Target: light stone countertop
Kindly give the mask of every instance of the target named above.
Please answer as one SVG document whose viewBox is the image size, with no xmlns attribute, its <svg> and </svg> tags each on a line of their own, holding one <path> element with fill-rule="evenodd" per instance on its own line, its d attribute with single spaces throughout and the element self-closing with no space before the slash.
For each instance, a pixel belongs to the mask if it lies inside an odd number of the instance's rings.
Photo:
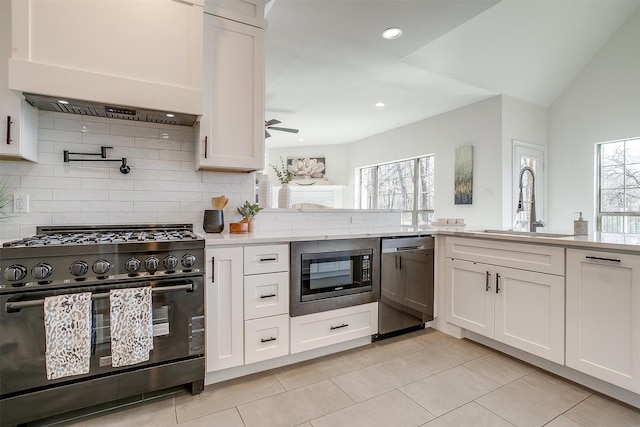
<svg viewBox="0 0 640 427">
<path fill-rule="evenodd" d="M 352 232 L 346 231 L 324 232 L 320 230 L 299 231 L 295 232 L 287 231 L 266 231 L 241 234 L 217 233 L 205 233 L 200 235 L 205 239 L 206 246 L 234 246 L 260 244 L 286 243 L 296 241 L 350 239 L 357 238 L 414 236 L 435 235 L 480 238 L 518 243 L 528 243 L 558 246 L 570 248 L 625 252 L 635 254 L 640 254 L 640 235 L 628 235 L 609 233 L 597 233 L 588 235 L 574 236 L 567 233 L 541 233 L 537 235 L 526 233 L 522 234 L 494 233 L 478 230 L 470 230 L 459 227 L 443 227 L 431 228 L 409 227 L 397 227 L 369 232 L 360 231 Z M 553 236 L 553 235 L 565 234 L 565 236 Z M 502 231 L 494 227 L 493 230 Z"/>
<path fill-rule="evenodd" d="M 227 246 L 257 244 L 263 244 L 286 243 L 296 241 L 323 240 L 331 240 L 361 238 L 382 237 L 411 236 L 422 236 L 435 234 L 436 230 L 432 228 L 406 227 L 396 227 L 388 229 L 371 231 L 371 232 L 360 231 L 349 232 L 348 230 L 328 232 L 320 230 L 298 231 L 294 232 L 290 231 L 259 231 L 250 233 L 238 234 L 231 234 L 227 232 L 219 233 L 205 233 L 200 235 L 205 239 L 206 246 Z"/>
</svg>

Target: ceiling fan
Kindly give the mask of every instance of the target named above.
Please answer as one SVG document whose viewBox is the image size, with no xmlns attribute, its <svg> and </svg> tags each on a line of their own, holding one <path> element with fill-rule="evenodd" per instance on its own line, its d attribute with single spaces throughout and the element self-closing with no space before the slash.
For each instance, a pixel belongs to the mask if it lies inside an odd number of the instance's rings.
<svg viewBox="0 0 640 427">
<path fill-rule="evenodd" d="M 298 133 L 299 131 L 298 129 L 288 128 L 278 127 L 272 126 L 278 124 L 282 123 L 280 121 L 275 119 L 272 119 L 265 122 L 265 138 L 267 138 L 271 136 L 268 130 L 274 130 L 292 133 Z"/>
</svg>

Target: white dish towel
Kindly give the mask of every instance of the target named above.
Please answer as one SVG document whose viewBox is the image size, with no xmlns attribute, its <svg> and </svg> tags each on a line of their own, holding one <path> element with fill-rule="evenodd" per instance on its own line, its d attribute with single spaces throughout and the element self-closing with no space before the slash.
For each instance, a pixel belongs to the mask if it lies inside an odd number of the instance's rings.
<svg viewBox="0 0 640 427">
<path fill-rule="evenodd" d="M 116 289 L 110 291 L 110 319 L 112 367 L 128 366 L 149 360 L 149 352 L 153 349 L 152 292 L 152 287 L 142 287 L 138 288 Z"/>
<path fill-rule="evenodd" d="M 78 293 L 46 297 L 44 304 L 44 317 L 46 341 L 46 351 L 45 349 L 47 379 L 50 380 L 74 375 L 87 374 L 90 368 L 91 318 L 91 293 Z"/>
</svg>

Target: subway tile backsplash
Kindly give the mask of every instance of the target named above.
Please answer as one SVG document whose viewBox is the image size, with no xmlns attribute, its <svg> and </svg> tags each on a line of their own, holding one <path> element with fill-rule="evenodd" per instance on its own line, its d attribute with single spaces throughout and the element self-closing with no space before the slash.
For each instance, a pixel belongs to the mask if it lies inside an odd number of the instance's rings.
<svg viewBox="0 0 640 427">
<path fill-rule="evenodd" d="M 235 207 L 254 198 L 254 174 L 203 172 L 194 171 L 194 132 L 193 128 L 89 117 L 41 111 L 39 117 L 39 163 L 16 161 L 0 161 L 0 180 L 6 180 L 10 194 L 20 193 L 29 195 L 29 213 L 16 213 L 9 209 L 8 216 L 0 221 L 0 238 L 15 238 L 35 234 L 37 225 L 153 223 L 177 222 L 194 224 L 196 228 L 201 228 L 203 209 L 211 209 L 211 197 L 224 194 L 231 199 L 224 215 L 229 221 L 240 220 Z M 63 162 L 63 151 L 99 153 L 101 145 L 114 147 L 108 153 L 108 157 L 117 159 L 125 157 L 132 170 L 128 175 L 120 174 L 118 162 Z"/>
<path fill-rule="evenodd" d="M 194 171 L 194 132 L 192 128 L 115 120 L 41 111 L 39 117 L 39 163 L 19 161 L 0 161 L 0 180 L 7 182 L 9 194 L 21 193 L 29 195 L 29 213 L 17 213 L 8 208 L 8 217 L 0 219 L 0 238 L 9 239 L 34 235 L 38 225 L 70 225 L 176 223 L 193 223 L 195 231 L 202 232 L 203 211 L 211 208 L 211 198 L 224 194 L 230 199 L 225 212 L 225 220 L 227 224 L 241 219 L 235 207 L 255 198 L 255 174 L 207 172 Z M 359 231 L 378 231 L 400 226 L 400 212 L 327 210 L 321 211 L 271 209 L 259 213 L 256 219 L 257 230 L 295 233 L 313 230 L 329 234 Z M 102 145 L 114 147 L 108 151 L 108 158 L 118 159 L 125 156 L 131 168 L 130 174 L 119 173 L 119 162 L 63 162 L 63 151 L 99 153 Z"/>
</svg>

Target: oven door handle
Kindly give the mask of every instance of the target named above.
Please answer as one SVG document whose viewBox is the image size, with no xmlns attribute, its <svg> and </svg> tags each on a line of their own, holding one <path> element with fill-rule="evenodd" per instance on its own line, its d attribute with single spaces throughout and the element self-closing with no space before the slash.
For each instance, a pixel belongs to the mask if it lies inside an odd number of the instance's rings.
<svg viewBox="0 0 640 427">
<path fill-rule="evenodd" d="M 41 306 L 45 303 L 45 299 L 38 299 L 38 300 L 7 302 L 5 305 L 5 309 L 7 313 L 16 312 L 23 308 L 27 308 Z M 181 285 L 157 287 L 152 288 L 152 294 L 166 293 L 170 292 L 185 291 L 192 292 L 194 286 L 193 282 L 188 282 L 188 283 Z M 110 293 L 107 292 L 103 293 L 91 294 L 91 300 L 96 300 L 109 298 Z"/>
</svg>

